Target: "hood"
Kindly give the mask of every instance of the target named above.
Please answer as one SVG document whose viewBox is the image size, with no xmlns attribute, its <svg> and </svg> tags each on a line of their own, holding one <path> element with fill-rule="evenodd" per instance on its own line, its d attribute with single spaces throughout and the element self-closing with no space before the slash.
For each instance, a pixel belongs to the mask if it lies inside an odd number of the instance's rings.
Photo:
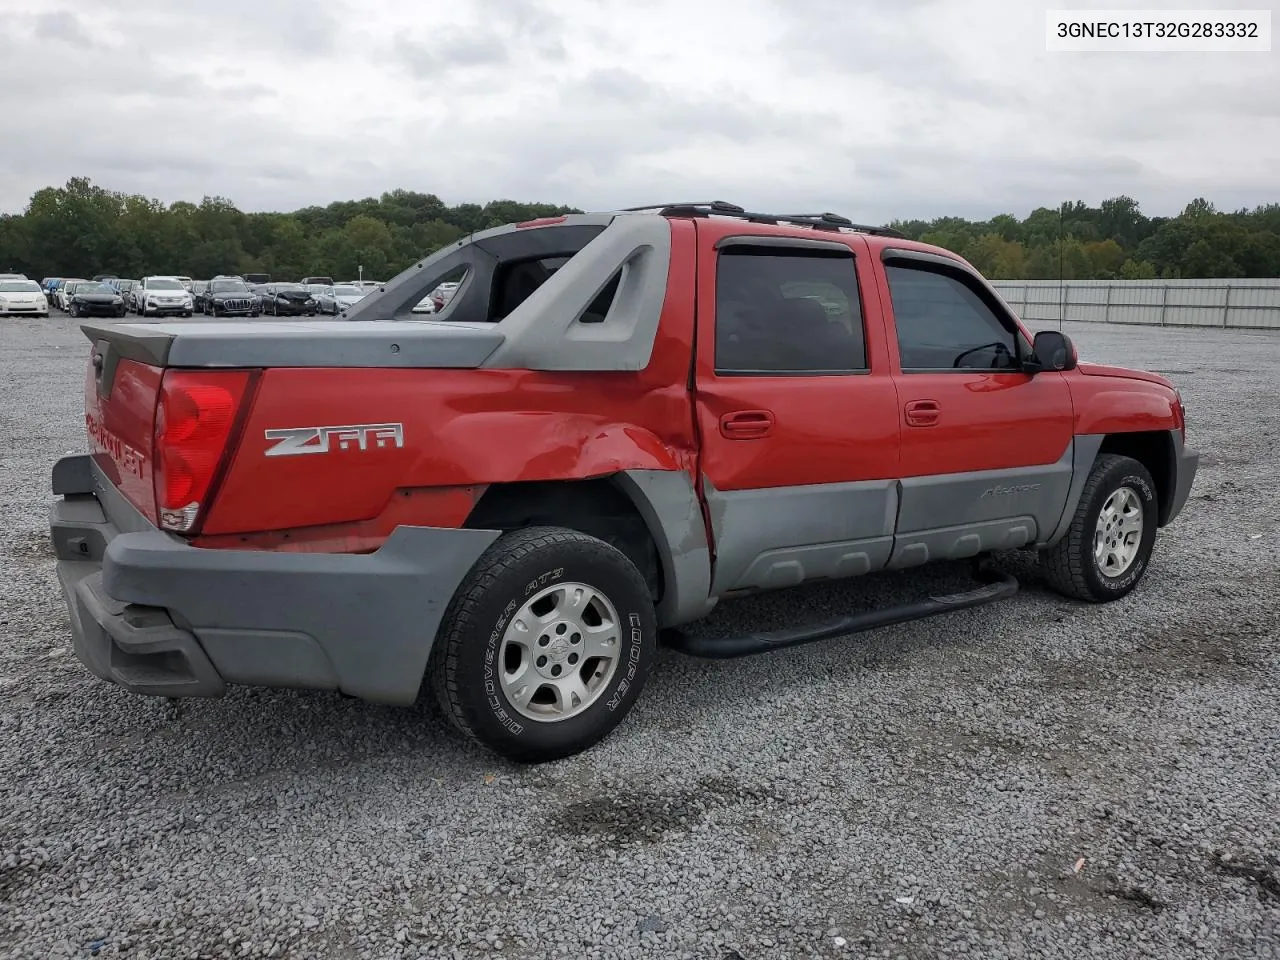
<svg viewBox="0 0 1280 960">
<path fill-rule="evenodd" d="M 282 297 L 288 300 L 304 301 L 309 299 L 313 296 L 309 292 L 303 291 L 291 291 L 278 291 L 274 296 Z"/>
<path fill-rule="evenodd" d="M 35 302 L 45 299 L 42 294 L 30 292 L 13 292 L 7 293 L 0 290 L 0 298 L 7 301 L 20 303 Z"/>
<path fill-rule="evenodd" d="M 1078 371 L 1084 375 L 1136 380 L 1157 384 L 1175 390 L 1175 385 L 1168 378 L 1152 372 L 1108 365 L 1079 361 L 1077 365 Z"/>
<path fill-rule="evenodd" d="M 104 303 L 119 299 L 119 295 L 114 293 L 105 293 L 96 292 L 92 293 L 75 293 L 72 298 L 93 303 Z"/>
<path fill-rule="evenodd" d="M 216 293 L 206 294 L 210 299 L 217 300 L 253 299 L 256 295 L 250 291 L 246 290 L 244 291 L 221 291 Z"/>
</svg>

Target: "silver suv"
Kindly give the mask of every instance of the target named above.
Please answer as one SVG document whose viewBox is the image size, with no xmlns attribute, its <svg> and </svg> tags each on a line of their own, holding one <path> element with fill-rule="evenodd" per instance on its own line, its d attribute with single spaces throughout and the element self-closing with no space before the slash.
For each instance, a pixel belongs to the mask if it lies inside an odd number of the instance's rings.
<svg viewBox="0 0 1280 960">
<path fill-rule="evenodd" d="M 142 278 L 130 291 L 132 310 L 142 316 L 181 315 L 185 317 L 192 317 L 195 300 L 179 278 L 172 276 L 152 276 Z"/>
</svg>

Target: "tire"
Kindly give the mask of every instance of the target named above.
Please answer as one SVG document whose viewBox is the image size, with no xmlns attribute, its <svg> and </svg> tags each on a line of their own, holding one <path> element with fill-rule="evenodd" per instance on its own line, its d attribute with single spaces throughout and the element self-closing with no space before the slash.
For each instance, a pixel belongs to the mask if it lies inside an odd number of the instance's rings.
<svg viewBox="0 0 1280 960">
<path fill-rule="evenodd" d="M 72 318 L 79 318 L 79 309 L 77 305 L 73 303 L 69 306 L 67 311 L 69 316 Z"/>
<path fill-rule="evenodd" d="M 626 556 L 605 542 L 575 531 L 553 527 L 535 527 L 503 535 L 482 555 L 457 591 L 446 613 L 427 671 L 441 709 L 460 732 L 498 754 L 516 762 L 539 763 L 564 758 L 587 749 L 611 733 L 629 712 L 642 690 L 656 645 L 656 620 L 652 598 L 643 576 Z M 596 593 L 584 618 L 568 613 L 560 623 L 545 624 L 546 633 L 525 645 L 508 642 L 507 632 L 531 603 L 536 614 L 548 603 L 554 611 L 557 586 L 578 585 Z M 577 654 L 575 645 L 583 641 L 579 629 L 614 622 L 613 658 L 592 658 L 590 645 Z M 502 678 L 508 664 L 522 663 L 534 686 L 528 709 L 517 708 Z M 553 671 L 567 680 L 577 677 L 586 696 L 584 704 L 564 695 L 556 702 Z M 569 716 L 555 718 L 567 703 Z M 598 674 L 597 687 L 587 687 Z"/>
<path fill-rule="evenodd" d="M 126 315 L 126 309 L 123 305 L 116 309 L 115 314 L 116 318 L 124 318 Z"/>
<path fill-rule="evenodd" d="M 1147 569 L 1157 533 L 1158 501 L 1153 477 L 1142 464 L 1132 458 L 1103 453 L 1095 459 L 1066 535 L 1055 545 L 1041 553 L 1041 563 L 1049 584 L 1057 591 L 1068 597 L 1098 603 L 1118 600 L 1132 591 L 1142 579 Z M 1095 537 L 1099 532 L 1119 537 L 1118 544 L 1130 540 L 1133 553 L 1112 553 L 1110 558 L 1128 559 L 1124 565 L 1116 564 L 1114 573 L 1108 571 L 1095 551 Z M 1118 505 L 1128 500 L 1131 510 L 1138 510 L 1136 527 L 1132 514 L 1123 520 L 1130 531 L 1126 538 L 1124 525 L 1099 530 L 1101 513 L 1109 505 Z"/>
</svg>

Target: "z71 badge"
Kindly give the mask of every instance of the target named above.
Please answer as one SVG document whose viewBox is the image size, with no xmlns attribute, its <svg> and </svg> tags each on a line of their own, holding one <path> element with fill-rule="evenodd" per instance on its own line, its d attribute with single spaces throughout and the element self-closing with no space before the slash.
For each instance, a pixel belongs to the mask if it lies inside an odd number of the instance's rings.
<svg viewBox="0 0 1280 960">
<path fill-rule="evenodd" d="M 266 450 L 266 456 L 277 456 L 327 453 L 332 451 L 334 441 L 339 450 L 357 449 L 362 450 L 391 447 L 400 448 L 404 446 L 404 429 L 401 423 L 353 425 L 271 429 L 265 430 L 265 439 L 277 442 Z"/>
</svg>

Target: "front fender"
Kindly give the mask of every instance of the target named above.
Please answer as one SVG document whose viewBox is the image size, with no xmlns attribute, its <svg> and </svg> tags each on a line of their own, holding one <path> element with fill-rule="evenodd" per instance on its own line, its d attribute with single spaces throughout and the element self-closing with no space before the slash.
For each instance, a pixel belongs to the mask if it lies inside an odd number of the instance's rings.
<svg viewBox="0 0 1280 960">
<path fill-rule="evenodd" d="M 1178 413 L 1175 394 L 1139 381 L 1126 382 L 1113 380 L 1103 388 L 1079 389 L 1078 384 L 1072 384 L 1073 399 L 1076 415 L 1074 434 L 1079 435 L 1100 435 L 1177 429 Z"/>
</svg>

